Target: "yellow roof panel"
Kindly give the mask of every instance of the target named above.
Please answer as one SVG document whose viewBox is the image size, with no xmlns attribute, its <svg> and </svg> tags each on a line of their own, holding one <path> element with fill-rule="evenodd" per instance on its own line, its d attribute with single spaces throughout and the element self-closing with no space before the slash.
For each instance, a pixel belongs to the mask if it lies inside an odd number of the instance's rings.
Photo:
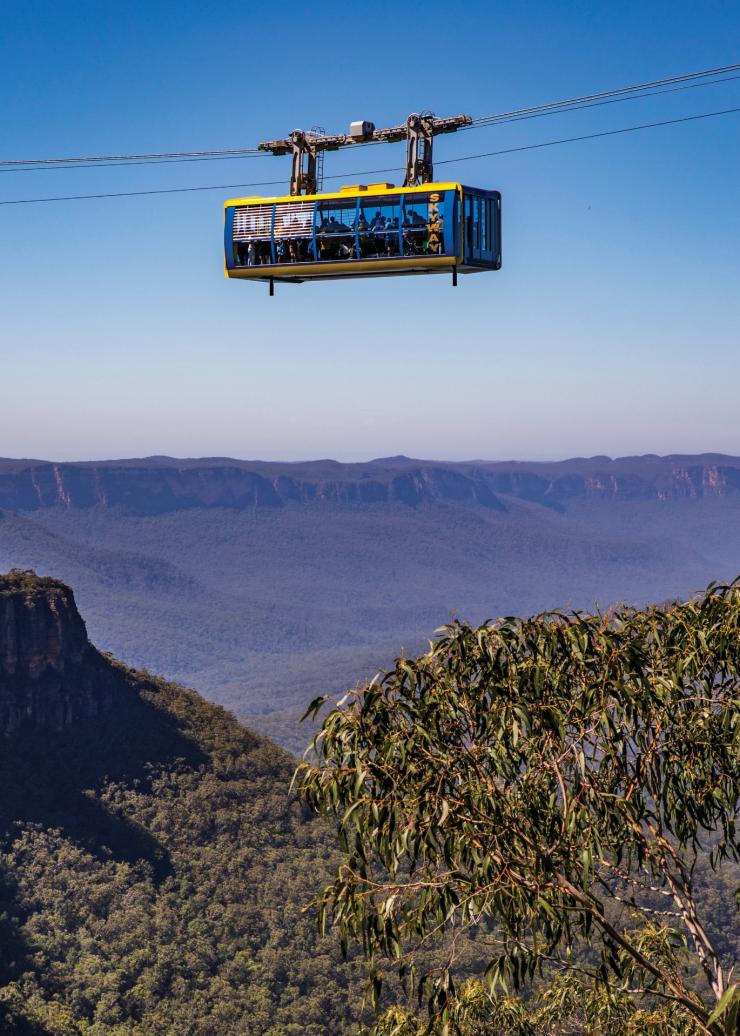
<svg viewBox="0 0 740 1036">
<path fill-rule="evenodd" d="M 455 182 L 436 182 L 410 187 L 398 187 L 386 185 L 350 185 L 333 192 L 323 192 L 319 194 L 272 197 L 250 196 L 228 200 L 224 203 L 224 207 L 260 204 L 267 204 L 314 201 L 319 200 L 346 199 L 350 197 L 384 196 L 390 194 L 399 194 L 426 193 L 433 191 L 460 190 L 462 184 Z"/>
</svg>

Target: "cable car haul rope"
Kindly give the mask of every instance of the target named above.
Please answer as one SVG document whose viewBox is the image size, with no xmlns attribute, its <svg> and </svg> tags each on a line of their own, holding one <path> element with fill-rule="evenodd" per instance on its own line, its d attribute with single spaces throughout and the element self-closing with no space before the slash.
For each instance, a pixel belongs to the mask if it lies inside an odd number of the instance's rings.
<svg viewBox="0 0 740 1036">
<path fill-rule="evenodd" d="M 470 125 L 462 128 L 473 129 L 536 117 L 570 112 L 585 108 L 654 96 L 665 93 L 715 86 L 737 80 L 739 76 L 729 74 L 740 72 L 740 62 L 628 86 L 475 118 Z M 206 161 L 265 157 L 265 153 L 257 148 L 234 148 L 230 149 L 195 150 L 178 152 L 168 151 L 126 154 L 5 160 L 0 160 L 0 171 L 26 172 L 36 169 L 93 168 L 108 164 L 143 164 L 185 161 Z M 362 142 L 366 144 L 379 143 L 382 137 Z"/>
</svg>

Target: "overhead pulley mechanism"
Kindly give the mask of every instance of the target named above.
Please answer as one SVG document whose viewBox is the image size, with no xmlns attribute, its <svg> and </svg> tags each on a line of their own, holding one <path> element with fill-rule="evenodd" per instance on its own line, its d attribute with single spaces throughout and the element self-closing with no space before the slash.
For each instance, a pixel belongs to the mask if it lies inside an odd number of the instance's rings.
<svg viewBox="0 0 740 1036">
<path fill-rule="evenodd" d="M 407 140 L 407 151 L 404 187 L 433 182 L 433 140 L 436 135 L 453 132 L 472 123 L 472 117 L 466 114 L 441 119 L 431 114 L 411 114 L 403 125 L 379 129 L 371 122 L 365 121 L 352 122 L 349 134 L 330 135 L 296 129 L 287 138 L 259 143 L 259 149 L 277 155 L 292 154 L 290 195 L 317 194 L 317 156 L 319 152 L 337 150 L 344 146 L 375 141 L 392 142 Z"/>
</svg>

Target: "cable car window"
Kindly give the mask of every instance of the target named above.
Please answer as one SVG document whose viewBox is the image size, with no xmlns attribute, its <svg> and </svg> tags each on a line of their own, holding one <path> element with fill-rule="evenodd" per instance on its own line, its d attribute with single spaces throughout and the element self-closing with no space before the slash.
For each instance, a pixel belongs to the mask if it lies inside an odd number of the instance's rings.
<svg viewBox="0 0 740 1036">
<path fill-rule="evenodd" d="M 271 264 L 271 241 L 272 217 L 273 208 L 271 204 L 237 207 L 234 213 L 233 236 L 234 261 L 236 266 L 250 266 Z"/>
<path fill-rule="evenodd" d="M 472 200 L 471 196 L 466 194 L 464 199 L 465 205 L 465 253 L 469 258 L 473 251 L 473 228 L 472 205 Z"/>
<path fill-rule="evenodd" d="M 356 237 L 355 232 L 356 204 L 354 200 L 350 201 L 337 199 L 319 201 L 316 210 L 316 237 L 319 260 L 333 260 L 356 258 Z"/>
<path fill-rule="evenodd" d="M 490 249 L 490 199 L 481 199 L 482 212 L 481 227 L 481 246 L 482 252 L 487 253 Z"/>
<path fill-rule="evenodd" d="M 364 259 L 371 258 L 380 258 L 399 255 L 401 250 L 401 223 L 402 217 L 400 196 L 381 196 L 361 199 L 359 208 L 357 224 L 359 248 L 359 257 Z"/>
<path fill-rule="evenodd" d="M 407 256 L 444 254 L 444 236 L 443 193 L 433 192 L 429 194 L 419 194 L 407 195 L 404 200 L 403 239 L 403 254 Z"/>
<path fill-rule="evenodd" d="M 480 252 L 481 242 L 480 244 L 481 232 L 481 199 L 477 195 L 473 200 L 473 247 L 476 254 Z"/>
<path fill-rule="evenodd" d="M 275 258 L 276 263 L 294 263 L 314 260 L 313 247 L 313 224 L 314 202 L 292 202 L 290 203 L 279 203 L 275 204 L 274 229 L 273 233 Z"/>
</svg>

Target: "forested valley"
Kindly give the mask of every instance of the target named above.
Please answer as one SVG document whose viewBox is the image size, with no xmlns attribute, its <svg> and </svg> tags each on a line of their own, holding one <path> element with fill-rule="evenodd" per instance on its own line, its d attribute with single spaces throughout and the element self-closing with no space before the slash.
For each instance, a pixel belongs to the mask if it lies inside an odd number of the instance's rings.
<svg viewBox="0 0 740 1036">
<path fill-rule="evenodd" d="M 664 794 L 671 838 L 688 843 L 692 898 L 725 975 L 740 954 L 734 821 L 737 804 L 737 589 L 711 592 L 694 604 L 601 616 L 547 616 L 472 629 L 456 624 L 425 655 L 400 659 L 384 678 L 354 692 L 325 716 L 322 736 L 290 789 L 298 759 L 190 690 L 122 664 L 91 645 L 68 586 L 27 571 L 0 577 L 0 1017 L 1 1031 L 18 1036 L 119 1036 L 133 1034 L 336 1036 L 373 1032 L 380 1036 L 623 1036 L 693 1036 L 706 1032 L 684 1013 L 665 1011 L 665 969 L 680 971 L 684 999 L 701 998 L 703 966 L 672 933 L 675 910 L 660 899 L 607 904 L 607 921 L 637 939 L 662 977 L 633 1002 L 618 983 L 641 975 L 626 968 L 614 942 L 594 943 L 591 922 L 562 922 L 563 903 L 549 887 L 559 870 L 591 892 L 594 844 L 607 856 L 624 833 L 602 802 L 623 794 L 638 828 Z M 614 697 L 613 760 L 602 768 L 611 740 L 590 743 L 601 685 L 628 689 L 637 680 L 647 707 Z M 532 847 L 532 884 L 496 891 L 495 869 L 508 853 L 521 855 L 522 838 Z M 578 759 L 556 710 L 569 708 L 595 781 L 607 780 L 602 799 L 581 797 Z M 489 777 L 498 790 L 485 808 L 493 828 L 470 829 L 465 813 Z M 643 766 L 642 723 L 649 740 L 667 724 L 660 766 Z M 625 867 L 661 870 L 648 839 L 643 859 L 625 842 Z M 559 798 L 551 754 L 558 742 L 575 767 L 558 776 L 567 797 Z M 691 688 L 702 679 L 715 704 L 696 710 Z M 561 810 L 577 819 L 566 838 Z M 647 929 L 629 914 L 646 909 Z M 707 1033 L 731 1033 L 716 1021 Z M 430 883 L 419 901 L 416 882 Z M 465 730 L 476 732 L 468 753 Z"/>
</svg>

